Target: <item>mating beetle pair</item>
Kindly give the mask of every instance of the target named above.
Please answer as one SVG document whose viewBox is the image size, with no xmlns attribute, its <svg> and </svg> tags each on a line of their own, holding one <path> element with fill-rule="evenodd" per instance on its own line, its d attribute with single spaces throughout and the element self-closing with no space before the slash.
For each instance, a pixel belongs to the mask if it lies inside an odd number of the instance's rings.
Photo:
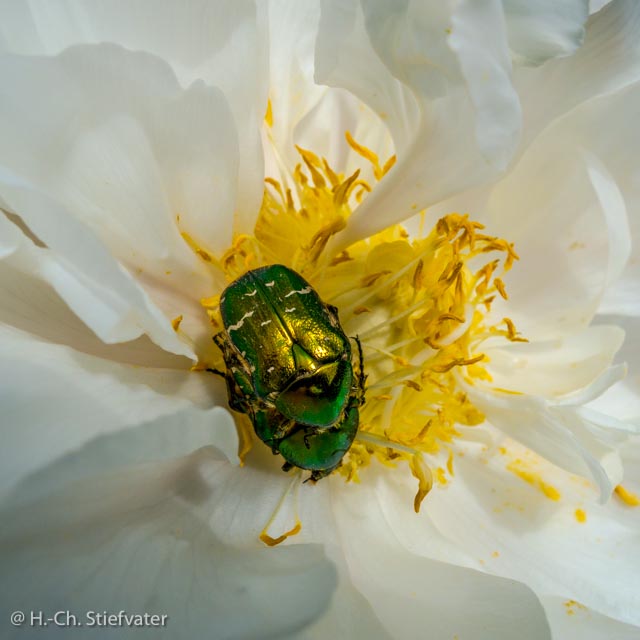
<svg viewBox="0 0 640 640">
<path fill-rule="evenodd" d="M 220 306 L 224 329 L 213 338 L 225 358 L 226 373 L 210 370 L 226 378 L 230 408 L 248 415 L 259 438 L 285 459 L 284 471 L 296 467 L 311 471 L 310 480 L 317 481 L 338 467 L 355 438 L 359 423 L 359 407 L 363 404 L 365 378 L 361 345 L 356 337 L 358 360 L 357 370 L 353 367 L 351 343 L 340 325 L 336 307 L 323 303 L 316 291 L 297 273 L 282 265 L 271 265 L 248 272 L 229 285 L 221 295 Z"/>
</svg>

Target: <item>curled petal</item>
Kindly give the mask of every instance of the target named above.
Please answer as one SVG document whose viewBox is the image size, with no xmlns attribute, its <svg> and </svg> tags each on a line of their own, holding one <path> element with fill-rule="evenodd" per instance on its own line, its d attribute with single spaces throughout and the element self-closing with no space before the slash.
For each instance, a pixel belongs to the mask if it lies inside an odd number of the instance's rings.
<svg viewBox="0 0 640 640">
<path fill-rule="evenodd" d="M 24 333 L 5 328 L 0 333 L 0 373 L 3 383 L 0 393 L 3 410 L 3 436 L 5 445 L 0 450 L 0 493 L 5 491 L 26 476 L 61 456 L 85 444 L 97 435 L 118 431 L 169 416 L 196 403 L 206 407 L 225 402 L 225 391 L 212 376 L 177 370 L 157 369 L 121 364 L 75 351 L 67 347 L 36 340 Z M 218 432 L 210 434 L 210 440 L 235 457 L 237 435 L 232 419 L 225 409 L 214 409 L 219 425 Z M 35 392 L 39 401 L 33 402 Z"/>
<path fill-rule="evenodd" d="M 355 586 L 374 604 L 376 613 L 393 636 L 422 637 L 427 633 L 434 637 L 468 636 L 480 639 L 512 638 L 516 634 L 533 639 L 550 638 L 547 623 L 539 601 L 525 585 L 509 580 L 497 579 L 474 570 L 436 561 L 398 544 L 393 524 L 387 520 L 375 491 L 370 484 L 353 485 L 341 493 L 336 505 L 337 520 L 342 533 L 342 543 L 349 559 L 350 570 Z M 410 513 L 411 518 L 431 519 L 427 515 Z M 423 536 L 422 541 L 428 544 L 428 538 Z"/>
<path fill-rule="evenodd" d="M 551 58 L 568 56 L 574 53 L 582 43 L 585 35 L 585 23 L 589 14 L 589 0 L 572 0 L 568 2 L 558 3 L 553 0 L 544 0 L 533 3 L 522 0 L 503 0 L 510 49 L 514 58 L 517 63 L 537 66 Z"/>
</svg>

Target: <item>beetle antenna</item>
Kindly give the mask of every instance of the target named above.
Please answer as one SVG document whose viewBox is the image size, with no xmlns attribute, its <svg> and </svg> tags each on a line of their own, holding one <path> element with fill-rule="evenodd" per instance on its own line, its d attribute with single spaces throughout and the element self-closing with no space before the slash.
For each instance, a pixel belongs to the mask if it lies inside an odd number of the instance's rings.
<svg viewBox="0 0 640 640">
<path fill-rule="evenodd" d="M 288 538 L 297 534 L 301 531 L 302 525 L 299 518 L 298 511 L 298 495 L 300 484 L 300 480 L 302 473 L 299 469 L 293 476 L 290 483 L 286 487 L 268 521 L 259 536 L 260 540 L 268 546 L 275 546 L 283 542 Z M 280 512 L 287 498 L 293 489 L 294 493 L 294 502 L 295 524 L 293 528 L 274 538 L 269 535 L 268 531 Z"/>
<path fill-rule="evenodd" d="M 219 370 L 215 368 L 207 368 L 206 371 L 214 374 L 224 378 L 225 376 L 226 378 L 226 374 L 220 370 Z"/>
</svg>

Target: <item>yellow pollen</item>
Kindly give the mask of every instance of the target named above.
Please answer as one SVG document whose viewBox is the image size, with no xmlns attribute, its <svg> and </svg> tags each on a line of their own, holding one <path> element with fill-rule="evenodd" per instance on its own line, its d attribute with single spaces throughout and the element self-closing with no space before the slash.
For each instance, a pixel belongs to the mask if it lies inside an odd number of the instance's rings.
<svg viewBox="0 0 640 640">
<path fill-rule="evenodd" d="M 183 315 L 179 315 L 171 321 L 172 327 L 175 332 L 178 332 L 181 323 L 183 319 Z"/>
<path fill-rule="evenodd" d="M 484 422 L 484 416 L 461 389 L 461 381 L 474 385 L 478 380 L 491 381 L 482 347 L 484 340 L 497 336 L 514 341 L 521 340 L 512 321 L 506 318 L 499 325 L 487 321 L 486 314 L 496 293 L 507 298 L 501 277 L 518 258 L 510 242 L 484 233 L 482 225 L 457 212 L 433 221 L 429 232 L 413 238 L 398 224 L 333 254 L 329 240 L 345 228 L 353 210 L 373 187 L 361 179 L 359 170 L 347 176 L 331 167 L 327 161 L 308 149 L 297 148 L 301 161 L 284 181 L 274 177 L 266 178 L 262 204 L 253 234 L 236 235 L 230 248 L 221 256 L 213 256 L 184 231 L 184 241 L 203 260 L 223 272 L 228 283 L 259 266 L 280 263 L 288 266 L 306 278 L 324 301 L 338 308 L 340 321 L 348 336 L 359 336 L 363 348 L 367 391 L 365 404 L 360 410 L 359 435 L 337 470 L 347 481 L 360 482 L 361 471 L 375 460 L 390 468 L 405 464 L 419 483 L 414 505 L 416 512 L 435 481 L 445 485 L 454 474 L 453 455 L 449 443 L 462 436 L 457 426 L 473 427 Z M 382 180 L 395 163 L 395 155 L 381 163 L 377 154 L 356 141 L 348 131 L 344 136 L 352 149 L 371 165 L 376 180 Z M 219 296 L 213 293 L 200 301 L 214 328 L 222 327 L 219 315 Z M 517 473 L 554 500 L 559 498 L 556 490 L 524 471 Z M 262 541 L 280 541 L 300 530 L 296 528 L 274 539 L 264 531 Z M 241 459 L 246 454 L 252 438 L 241 436 Z M 270 126 L 270 102 L 265 119 Z"/>
<path fill-rule="evenodd" d="M 615 489 L 615 493 L 627 506 L 635 507 L 640 505 L 640 498 L 634 493 L 628 490 L 621 485 L 618 485 Z"/>
<path fill-rule="evenodd" d="M 445 472 L 443 468 L 439 467 L 435 470 L 435 477 L 437 481 L 440 485 L 446 485 L 448 481 L 447 480 Z"/>
<path fill-rule="evenodd" d="M 543 480 L 539 473 L 526 468 L 525 464 L 521 459 L 517 459 L 508 464 L 506 468 L 511 472 L 529 484 L 540 490 L 549 500 L 558 501 L 561 497 L 561 495 L 557 489 Z"/>
<path fill-rule="evenodd" d="M 585 523 L 587 519 L 587 515 L 585 511 L 579 508 L 575 510 L 575 519 L 580 523 Z"/>
<path fill-rule="evenodd" d="M 267 106 L 264 118 L 267 125 L 270 129 L 273 125 L 273 113 L 271 99 L 269 99 L 267 103 Z"/>
<path fill-rule="evenodd" d="M 450 475 L 454 477 L 453 456 L 453 452 L 450 448 L 449 451 L 449 455 L 447 461 L 447 469 Z"/>
<path fill-rule="evenodd" d="M 586 607 L 577 601 L 572 599 L 566 601 L 563 603 L 566 609 L 566 613 L 571 616 L 575 614 L 576 609 L 579 610 L 586 610 Z"/>
</svg>

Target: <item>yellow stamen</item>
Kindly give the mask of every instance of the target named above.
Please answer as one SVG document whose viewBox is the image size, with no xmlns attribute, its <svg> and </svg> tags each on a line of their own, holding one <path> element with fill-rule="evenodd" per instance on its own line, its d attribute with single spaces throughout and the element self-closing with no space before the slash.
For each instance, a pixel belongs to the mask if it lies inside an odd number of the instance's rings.
<svg viewBox="0 0 640 640">
<path fill-rule="evenodd" d="M 355 315 L 359 315 L 363 313 L 367 313 L 371 312 L 371 308 L 364 306 L 358 306 L 353 310 L 353 314 Z"/>
<path fill-rule="evenodd" d="M 382 169 L 382 176 L 386 175 L 391 168 L 395 165 L 396 161 L 396 156 L 392 155 L 385 163 Z"/>
<path fill-rule="evenodd" d="M 171 321 L 172 327 L 175 332 L 178 332 L 181 323 L 183 319 L 183 315 L 179 315 Z"/>
<path fill-rule="evenodd" d="M 419 485 L 418 491 L 414 499 L 414 512 L 419 513 L 422 502 L 433 486 L 433 478 L 429 469 L 426 465 L 423 465 L 421 457 L 419 455 L 415 455 L 409 459 L 409 465 L 412 473 L 418 481 Z"/>
<path fill-rule="evenodd" d="M 277 545 L 283 542 L 288 538 L 297 535 L 301 530 L 302 526 L 301 522 L 297 519 L 295 526 L 288 531 L 275 538 L 273 538 L 264 531 L 260 534 L 259 539 L 268 546 L 272 547 Z"/>
<path fill-rule="evenodd" d="M 499 293 L 503 299 L 507 300 L 508 298 L 504 284 L 500 278 L 495 278 L 494 280 L 494 284 Z"/>
<path fill-rule="evenodd" d="M 213 256 L 207 251 L 198 245 L 198 244 L 191 236 L 191 235 L 182 230 L 181 235 L 184 240 L 194 252 L 194 253 L 204 261 L 210 263 L 214 263 L 216 262 Z"/>
<path fill-rule="evenodd" d="M 274 538 L 267 533 L 282 508 L 292 489 L 300 487 L 301 474 L 299 470 L 293 476 L 291 481 L 284 490 L 267 523 L 258 538 L 268 546 L 275 546 L 283 542 L 288 538 L 298 534 L 301 531 L 302 525 L 297 514 L 297 507 L 295 507 L 296 514 L 295 519 L 295 525 L 289 530 Z M 297 490 L 293 500 L 297 502 Z"/>
<path fill-rule="evenodd" d="M 238 452 L 238 457 L 240 461 L 240 466 L 244 466 L 246 457 L 253 447 L 254 438 L 253 437 L 254 432 L 251 424 L 246 416 L 241 416 L 236 422 L 238 430 L 239 439 Z"/>
</svg>

